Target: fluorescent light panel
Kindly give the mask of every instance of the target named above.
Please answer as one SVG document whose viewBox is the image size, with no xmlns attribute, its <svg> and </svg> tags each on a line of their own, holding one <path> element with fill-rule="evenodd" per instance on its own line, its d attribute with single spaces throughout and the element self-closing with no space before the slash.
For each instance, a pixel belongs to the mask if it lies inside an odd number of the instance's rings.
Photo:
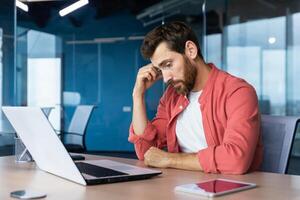
<svg viewBox="0 0 300 200">
<path fill-rule="evenodd" d="M 109 43 L 113 43 L 123 41 L 127 40 L 126 39 L 125 37 L 111 37 L 109 38 L 96 38 L 92 40 L 79 40 L 67 41 L 66 44 L 92 44 Z"/>
<path fill-rule="evenodd" d="M 110 38 L 95 38 L 94 41 L 98 43 L 111 43 L 121 41 L 123 41 L 127 38 L 123 37 L 112 37 Z"/>
<path fill-rule="evenodd" d="M 145 36 L 130 36 L 129 35 L 128 40 L 144 40 Z"/>
<path fill-rule="evenodd" d="M 29 8 L 27 7 L 29 6 L 23 3 L 18 0 L 16 0 L 16 6 L 26 12 L 28 12 Z"/>
<path fill-rule="evenodd" d="M 87 0 L 80 0 L 63 9 L 59 11 L 59 15 L 62 17 L 72 12 L 85 5 L 89 3 L 89 1 Z"/>
</svg>

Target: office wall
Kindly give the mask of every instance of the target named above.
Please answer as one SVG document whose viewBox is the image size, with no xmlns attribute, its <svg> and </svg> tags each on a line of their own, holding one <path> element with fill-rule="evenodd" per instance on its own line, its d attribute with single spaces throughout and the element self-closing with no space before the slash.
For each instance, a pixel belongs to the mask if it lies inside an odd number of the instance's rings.
<svg viewBox="0 0 300 200">
<path fill-rule="evenodd" d="M 94 38 L 90 35 L 87 37 L 78 34 L 64 37 L 64 50 L 63 58 L 64 62 L 63 69 L 63 92 L 74 92 L 80 94 L 80 104 L 91 104 L 96 106 L 89 123 L 87 130 L 87 136 L 86 140 L 88 150 L 99 151 L 133 151 L 133 146 L 127 141 L 128 135 L 128 129 L 131 121 L 132 111 L 132 91 L 135 81 L 137 70 L 146 63 L 140 55 L 140 50 L 141 40 L 128 40 L 128 37 L 135 34 L 144 35 L 145 31 L 137 21 L 127 14 L 121 14 L 105 21 L 106 24 L 119 24 L 122 26 L 109 29 L 105 28 L 102 30 L 101 25 L 97 25 L 98 28 L 93 33 L 101 31 L 96 38 L 119 37 L 126 37 L 121 41 L 113 42 L 73 44 L 67 44 L 71 41 L 81 41 L 87 38 Z M 147 95 L 148 117 L 153 118 L 163 88 L 161 82 L 151 89 Z M 68 126 L 75 108 L 75 106 L 69 105 L 67 101 L 64 107 L 65 114 L 64 117 L 64 125 L 67 130 Z M 127 25 L 123 25 L 123 20 Z"/>
<path fill-rule="evenodd" d="M 27 59 L 32 57 L 34 52 L 35 57 L 43 58 L 43 52 L 47 52 L 47 46 L 40 42 L 39 37 L 35 38 L 34 46 L 40 49 L 28 48 L 28 34 L 30 30 L 34 30 L 43 35 L 47 33 L 54 35 L 60 40 L 62 48 L 56 52 L 55 56 L 62 59 L 62 115 L 62 129 L 67 129 L 73 114 L 74 110 L 78 104 L 90 104 L 95 105 L 95 109 L 88 124 L 86 141 L 88 150 L 99 151 L 133 151 L 133 146 L 127 140 L 128 134 L 128 130 L 131 120 L 132 100 L 131 96 L 137 70 L 147 62 L 141 58 L 139 50 L 142 40 L 129 40 L 129 36 L 143 36 L 151 27 L 144 28 L 142 24 L 137 20 L 133 14 L 125 10 L 95 21 L 91 7 L 83 8 L 83 12 L 87 9 L 88 16 L 84 16 L 86 21 L 80 26 L 74 26 L 69 17 L 62 18 L 54 14 L 50 20 L 42 27 L 32 19 L 28 19 L 28 14 L 18 9 L 18 31 L 20 35 L 18 42 L 18 57 L 17 62 L 20 66 L 20 70 L 18 82 L 19 96 L 18 104 L 27 105 L 27 80 L 26 76 L 27 66 Z M 146 95 L 147 111 L 150 119 L 154 116 L 158 102 L 163 90 L 163 86 L 161 82 L 153 87 Z M 124 40 L 117 42 L 90 42 L 97 38 L 110 38 L 113 37 L 124 37 Z M 70 94 L 76 94 L 80 96 L 80 102 L 70 102 L 70 98 L 64 98 L 66 92 Z M 73 17 L 79 19 L 77 13 Z M 82 13 L 78 12 L 79 17 Z"/>
</svg>

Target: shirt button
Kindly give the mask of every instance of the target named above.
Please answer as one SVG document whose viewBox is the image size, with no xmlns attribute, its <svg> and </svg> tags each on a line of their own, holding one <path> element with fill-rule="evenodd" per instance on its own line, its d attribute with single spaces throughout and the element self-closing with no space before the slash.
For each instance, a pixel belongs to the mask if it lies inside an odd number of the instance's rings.
<svg viewBox="0 0 300 200">
<path fill-rule="evenodd" d="M 179 106 L 180 109 L 184 109 L 183 108 L 182 104 L 181 106 Z"/>
</svg>

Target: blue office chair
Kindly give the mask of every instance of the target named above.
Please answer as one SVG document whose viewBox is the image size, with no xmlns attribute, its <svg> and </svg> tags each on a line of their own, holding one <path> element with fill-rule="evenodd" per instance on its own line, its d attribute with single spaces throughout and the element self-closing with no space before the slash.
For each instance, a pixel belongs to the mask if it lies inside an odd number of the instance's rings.
<svg viewBox="0 0 300 200">
<path fill-rule="evenodd" d="M 95 106 L 93 105 L 80 105 L 78 106 L 77 106 L 73 115 L 69 126 L 67 131 L 63 131 L 61 135 L 62 135 L 62 139 L 64 144 L 66 148 L 69 152 L 82 153 L 86 151 L 85 137 L 86 133 L 86 129 L 93 110 L 94 110 Z"/>
<path fill-rule="evenodd" d="M 261 121 L 262 121 L 261 129 L 264 149 L 263 162 L 261 167 L 261 171 L 278 173 L 285 174 L 287 170 L 288 162 L 290 154 L 292 147 L 293 140 L 295 136 L 297 125 L 300 120 L 300 117 L 284 116 L 280 116 L 262 115 Z"/>
</svg>

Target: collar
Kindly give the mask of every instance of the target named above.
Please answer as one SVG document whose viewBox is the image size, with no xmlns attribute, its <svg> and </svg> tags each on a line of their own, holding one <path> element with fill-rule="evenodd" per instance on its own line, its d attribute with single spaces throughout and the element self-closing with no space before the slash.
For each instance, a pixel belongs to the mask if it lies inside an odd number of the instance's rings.
<svg viewBox="0 0 300 200">
<path fill-rule="evenodd" d="M 212 63 L 208 63 L 208 64 L 211 68 L 212 69 L 209 74 L 209 76 L 207 82 L 206 82 L 201 94 L 199 98 L 199 102 L 202 106 L 203 105 L 206 103 L 207 99 L 207 97 L 211 92 L 213 86 L 217 77 L 218 73 L 220 70 Z"/>
</svg>

